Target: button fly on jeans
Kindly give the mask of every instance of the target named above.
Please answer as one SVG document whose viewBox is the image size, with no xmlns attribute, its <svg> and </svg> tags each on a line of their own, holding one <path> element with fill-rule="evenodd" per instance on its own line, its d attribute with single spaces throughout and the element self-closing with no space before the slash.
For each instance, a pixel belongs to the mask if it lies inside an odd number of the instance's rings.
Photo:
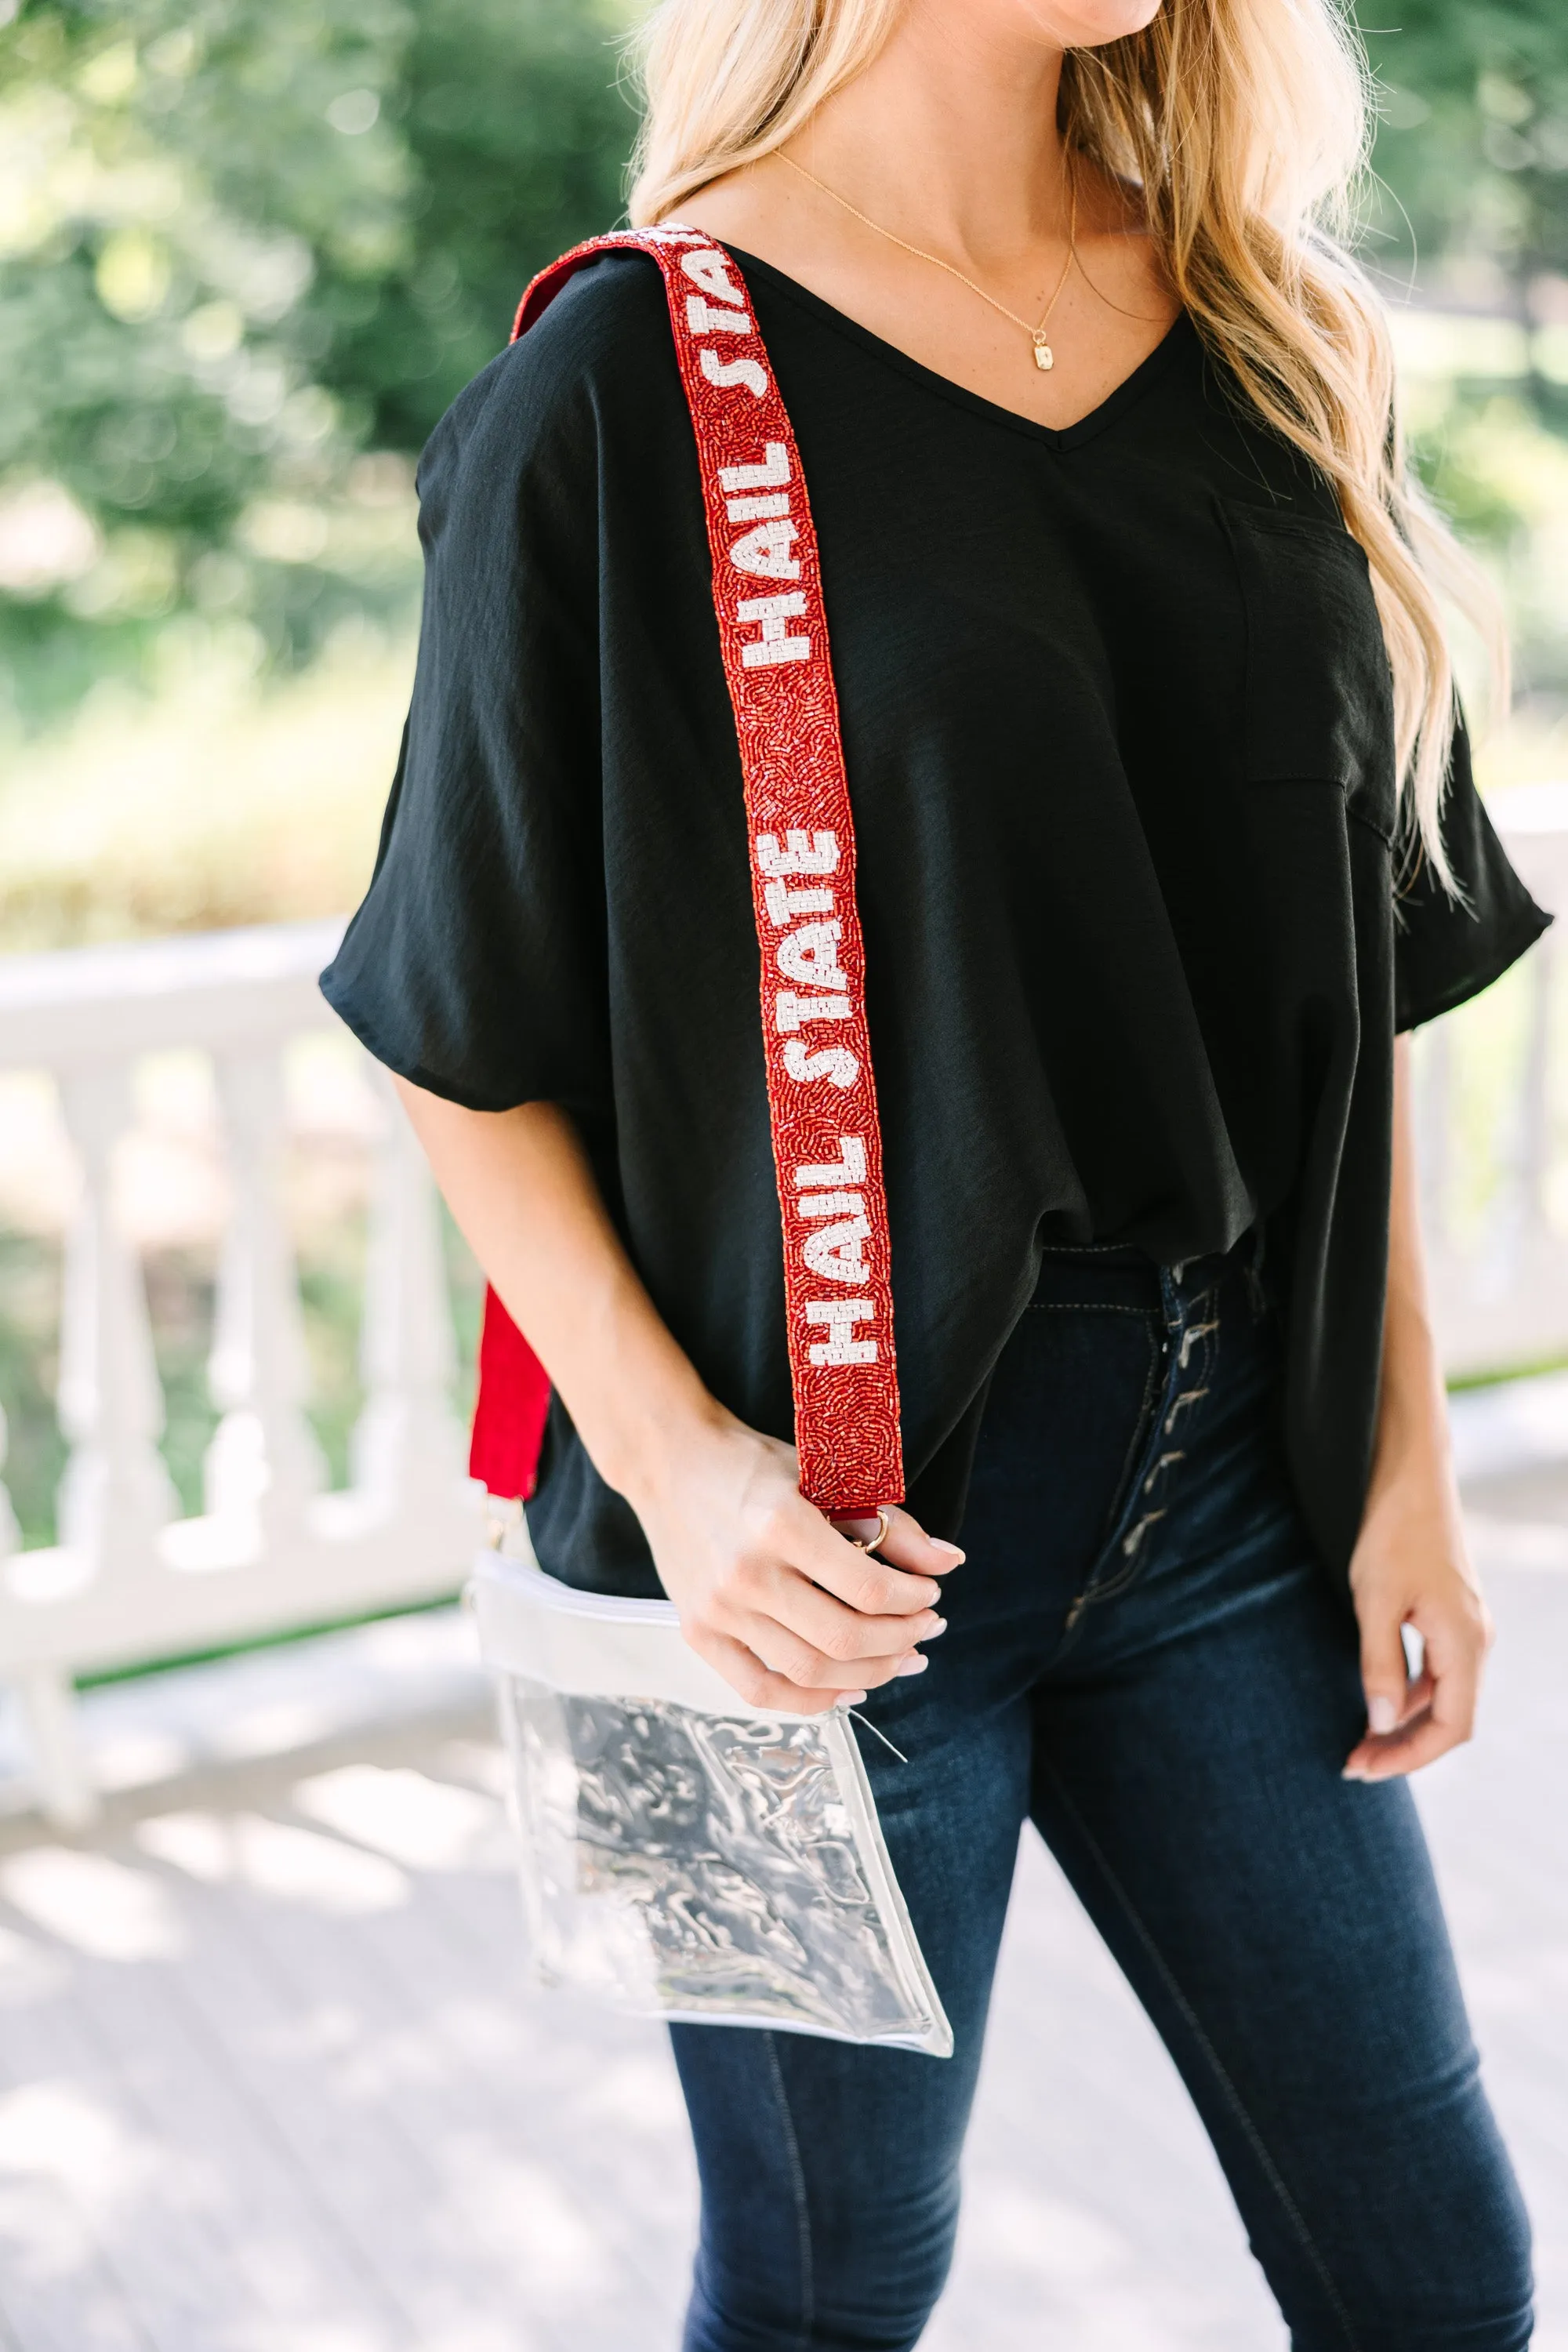
<svg viewBox="0 0 1568 2352">
<path fill-rule="evenodd" d="M 1180 1392 L 1174 1400 L 1163 1423 L 1163 1433 L 1168 1434 L 1173 1432 L 1183 1411 L 1195 1403 L 1209 1393 L 1207 1385 Z"/>
<path fill-rule="evenodd" d="M 1122 1540 L 1121 1549 L 1124 1555 L 1131 1559 L 1136 1554 L 1150 1526 L 1166 1516 L 1164 1507 L 1145 1511 Z"/>
<path fill-rule="evenodd" d="M 1142 1481 L 1142 1491 L 1146 1495 L 1152 1491 L 1157 1481 L 1169 1468 L 1185 1458 L 1185 1449 L 1171 1449 L 1163 1453 Z"/>
</svg>

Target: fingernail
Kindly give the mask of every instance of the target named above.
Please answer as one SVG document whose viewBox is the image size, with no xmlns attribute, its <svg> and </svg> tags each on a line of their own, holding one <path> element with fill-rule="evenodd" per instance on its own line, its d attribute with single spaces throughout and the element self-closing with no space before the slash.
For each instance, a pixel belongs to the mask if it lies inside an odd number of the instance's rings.
<svg viewBox="0 0 1568 2352">
<path fill-rule="evenodd" d="M 895 1671 L 897 1676 L 907 1676 L 920 1674 L 926 1671 L 929 1662 L 925 1657 L 917 1654 L 912 1654 L 900 1663 Z"/>
<path fill-rule="evenodd" d="M 929 1633 L 921 1636 L 922 1640 L 938 1637 L 947 1630 L 948 1621 L 939 1616 L 935 1618 Z"/>
<path fill-rule="evenodd" d="M 965 1560 L 966 1555 L 960 1547 L 943 1539 L 930 1538 L 932 1548 L 952 1557 L 956 1563 Z"/>
<path fill-rule="evenodd" d="M 1348 1765 L 1342 1770 L 1342 1779 L 1351 1781 L 1365 1781 L 1367 1775 L 1363 1768 Z"/>
<path fill-rule="evenodd" d="M 844 1709 L 849 1709 L 865 1703 L 868 1694 L 864 1691 L 842 1693 L 836 1705 Z"/>
<path fill-rule="evenodd" d="M 1393 1732 L 1397 1725 L 1398 1712 L 1394 1701 L 1384 1695 L 1372 1696 L 1368 1704 L 1367 1717 L 1370 1729 L 1373 1735 L 1383 1736 Z"/>
</svg>

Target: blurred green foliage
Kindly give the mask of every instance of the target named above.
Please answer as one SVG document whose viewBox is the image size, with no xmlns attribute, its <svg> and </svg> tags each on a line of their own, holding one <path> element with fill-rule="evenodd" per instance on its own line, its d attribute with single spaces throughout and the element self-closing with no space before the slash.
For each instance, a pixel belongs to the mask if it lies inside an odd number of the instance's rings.
<svg viewBox="0 0 1568 2352">
<path fill-rule="evenodd" d="M 1496 366 L 1497 340 L 1473 336 L 1463 363 L 1446 383 L 1405 388 L 1414 462 L 1464 537 L 1489 549 L 1506 591 L 1518 679 L 1526 691 L 1558 704 L 1568 691 L 1568 632 L 1561 581 L 1563 446 L 1568 436 L 1568 12 L 1560 0 L 1405 0 L 1396 12 L 1360 3 L 1360 17 L 1381 104 L 1363 252 L 1392 297 L 1500 313 L 1519 329 L 1514 362 L 1506 373 Z"/>
<path fill-rule="evenodd" d="M 1364 34 L 1372 67 L 1384 88 L 1366 252 L 1394 289 L 1500 300 L 1526 331 L 1523 378 L 1510 380 L 1504 396 L 1551 435 L 1568 435 L 1568 374 L 1561 357 L 1568 335 L 1568 13 L 1558 0 L 1405 0 L 1394 28 L 1367 20 Z M 1504 553 L 1519 549 L 1535 521 L 1528 504 L 1506 493 L 1490 461 L 1497 436 L 1488 426 L 1504 388 L 1479 373 L 1456 383 L 1443 415 L 1427 418 L 1412 440 L 1415 461 L 1463 533 Z M 1542 627 L 1529 595 L 1514 598 L 1514 629 L 1524 678 L 1562 691 L 1565 685 L 1560 630 Z M 1547 335 L 1558 342 L 1555 366 L 1543 364 Z M 1382 16 L 1363 3 L 1363 20 Z"/>
<path fill-rule="evenodd" d="M 1406 0 L 1393 13 L 1362 2 L 1363 34 L 1374 75 L 1383 85 L 1383 111 L 1373 165 L 1385 192 L 1373 217 L 1384 268 L 1422 280 L 1432 265 L 1503 274 L 1527 317 L 1532 290 L 1546 275 L 1568 276 L 1568 14 L 1558 0 Z"/>
<path fill-rule="evenodd" d="M 616 218 L 635 115 L 618 83 L 616 23 L 582 0 L 117 0 L 109 6 L 33 0 L 0 34 L 0 688 L 25 725 L 71 705 L 92 677 L 142 670 L 169 616 L 185 613 L 232 653 L 297 663 L 345 616 L 406 609 L 405 465 L 455 393 L 504 343 L 518 295 L 531 272 L 566 245 Z"/>
</svg>

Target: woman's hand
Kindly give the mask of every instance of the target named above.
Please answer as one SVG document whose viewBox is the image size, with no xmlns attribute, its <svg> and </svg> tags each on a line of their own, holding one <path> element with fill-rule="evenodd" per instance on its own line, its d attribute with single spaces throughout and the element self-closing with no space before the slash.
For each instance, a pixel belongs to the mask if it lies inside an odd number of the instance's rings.
<svg viewBox="0 0 1568 2352">
<path fill-rule="evenodd" d="M 1345 1778 L 1375 1780 L 1409 1773 L 1471 1737 L 1486 1651 L 1493 1639 L 1490 1617 L 1468 1559 L 1457 1492 L 1446 1454 L 1415 1460 L 1375 1486 L 1351 1565 L 1351 1587 L 1361 1633 L 1363 1681 L 1367 1701 L 1368 1731 L 1345 1762 Z M 1420 1674 L 1409 1676 L 1401 1629 L 1407 1624 L 1420 1636 L 1423 1655 Z"/>
<path fill-rule="evenodd" d="M 666 1590 L 677 1606 L 687 1642 L 751 1705 L 811 1714 L 864 1697 L 868 1689 L 925 1666 L 914 1645 L 944 1631 L 937 1579 L 963 1559 L 957 1547 L 928 1537 L 902 1509 L 888 1510 L 888 1532 L 876 1558 L 860 1549 L 799 1494 L 795 1451 L 716 1410 L 695 1432 L 668 1446 L 652 1488 L 631 1496 Z M 873 1534 L 875 1519 L 853 1525 L 856 1534 Z"/>
</svg>

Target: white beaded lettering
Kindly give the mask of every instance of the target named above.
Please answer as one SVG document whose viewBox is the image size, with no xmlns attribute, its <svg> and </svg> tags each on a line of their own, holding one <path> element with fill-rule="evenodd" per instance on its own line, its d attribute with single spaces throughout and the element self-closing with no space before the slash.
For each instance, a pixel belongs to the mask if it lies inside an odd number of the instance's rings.
<svg viewBox="0 0 1568 2352">
<path fill-rule="evenodd" d="M 838 1192 L 802 1193 L 796 1203 L 799 1213 L 805 1218 L 816 1220 L 831 1217 L 857 1216 L 865 1214 L 865 1199 L 859 1192 Z"/>
<path fill-rule="evenodd" d="M 859 1067 L 858 1057 L 847 1048 L 838 1047 L 812 1051 L 799 1038 L 792 1037 L 784 1045 L 783 1058 L 785 1074 L 793 1080 L 806 1082 L 822 1079 L 844 1090 L 852 1087 L 858 1076 Z"/>
<path fill-rule="evenodd" d="M 781 488 L 792 478 L 787 446 L 778 443 L 764 443 L 763 463 L 720 467 L 719 479 L 725 494 Z"/>
<path fill-rule="evenodd" d="M 753 521 L 789 516 L 790 509 L 788 494 L 780 492 L 764 495 L 737 497 L 728 499 L 726 509 L 728 519 L 732 522 Z"/>
<path fill-rule="evenodd" d="M 812 650 L 812 639 L 804 635 L 791 635 L 786 633 L 786 621 L 803 615 L 807 609 L 805 593 L 796 591 L 779 595 L 739 600 L 736 617 L 740 623 L 761 622 L 761 638 L 742 645 L 742 665 L 749 668 L 808 659 Z"/>
<path fill-rule="evenodd" d="M 869 1270 L 862 1260 L 862 1245 L 871 1232 L 868 1221 L 862 1215 L 827 1225 L 805 1238 L 803 1254 L 807 1269 L 821 1276 L 851 1285 L 863 1285 L 869 1280 Z"/>
<path fill-rule="evenodd" d="M 824 1164 L 804 1164 L 795 1168 L 794 1180 L 797 1188 L 832 1187 L 842 1184 L 857 1184 L 864 1181 L 867 1174 L 867 1159 L 864 1142 L 858 1136 L 842 1135 L 837 1139 L 841 1156 L 839 1162 Z"/>
<path fill-rule="evenodd" d="M 730 546 L 730 561 L 738 570 L 755 575 L 782 580 L 797 580 L 801 575 L 800 562 L 789 552 L 799 534 L 794 520 L 775 519 L 763 522 Z"/>
<path fill-rule="evenodd" d="M 873 1302 L 855 1299 L 807 1300 L 803 1310 L 807 1323 L 827 1326 L 830 1336 L 826 1341 L 810 1343 L 807 1353 L 812 1365 L 841 1365 L 875 1362 L 879 1358 L 878 1343 L 873 1339 L 858 1339 L 852 1337 L 854 1324 L 875 1316 Z"/>
<path fill-rule="evenodd" d="M 848 996 L 841 994 L 802 996 L 791 989 L 775 992 L 775 1028 L 782 1034 L 796 1034 L 807 1022 L 826 1020 L 840 1021 L 852 1017 Z"/>
<path fill-rule="evenodd" d="M 769 389 L 769 379 L 763 366 L 755 359 L 746 358 L 726 362 L 709 345 L 699 349 L 699 362 L 703 377 L 719 388 L 743 386 L 756 398 L 764 398 Z"/>
<path fill-rule="evenodd" d="M 689 329 L 694 336 L 718 331 L 743 334 L 755 332 L 749 314 L 742 310 L 718 309 L 699 296 L 689 296 L 686 306 Z"/>
<path fill-rule="evenodd" d="M 684 274 L 715 300 L 741 307 L 744 307 L 745 294 L 730 277 L 725 257 L 716 249 L 710 247 L 680 257 L 680 267 Z"/>
<path fill-rule="evenodd" d="M 825 875 L 836 871 L 840 858 L 837 835 L 832 830 L 818 830 L 809 835 L 804 830 L 787 830 L 784 846 L 781 851 L 776 835 L 760 833 L 755 839 L 757 867 L 766 877 L 785 877 L 800 875 Z M 756 607 L 742 605 L 740 617 L 746 618 Z M 798 599 L 799 607 L 804 608 L 805 598 Z M 784 600 L 765 600 L 771 604 Z"/>
<path fill-rule="evenodd" d="M 842 935 L 842 925 L 838 920 L 806 922 L 777 942 L 774 951 L 777 967 L 784 976 L 812 987 L 842 992 L 849 985 L 838 963 L 838 942 Z"/>
<path fill-rule="evenodd" d="M 789 889 L 783 881 L 770 881 L 764 886 L 763 901 L 769 918 L 776 927 L 783 928 L 802 916 L 816 913 L 831 914 L 834 907 L 834 892 L 826 888 Z"/>
</svg>

